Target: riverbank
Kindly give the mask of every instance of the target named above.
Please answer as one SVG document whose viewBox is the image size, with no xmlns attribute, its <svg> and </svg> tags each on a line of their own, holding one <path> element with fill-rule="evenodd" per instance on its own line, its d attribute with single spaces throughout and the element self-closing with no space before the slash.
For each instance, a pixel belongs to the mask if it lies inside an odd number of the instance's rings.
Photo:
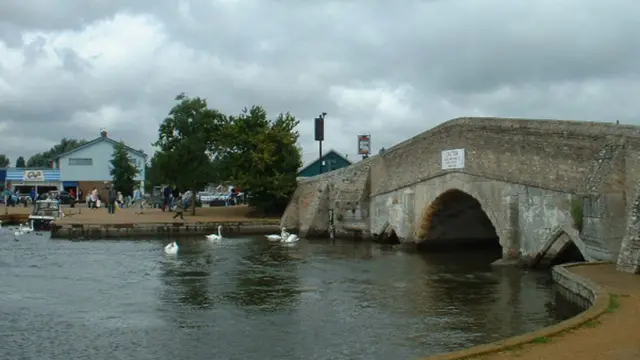
<svg viewBox="0 0 640 360">
<path fill-rule="evenodd" d="M 584 360 L 633 360 L 640 359 L 640 334 L 637 330 L 640 317 L 640 276 L 615 271 L 615 264 L 581 264 L 554 268 L 554 278 L 565 286 L 570 286 L 572 291 L 582 293 L 577 296 L 584 299 L 588 291 L 595 295 L 594 303 L 590 308 L 577 316 L 550 327 L 526 334 L 490 344 L 479 346 L 456 352 L 429 357 L 424 360 L 449 360 L 458 359 L 481 360 L 505 360 L 509 359 L 530 360 L 577 358 Z M 572 276 L 575 281 L 566 281 Z"/>
<path fill-rule="evenodd" d="M 173 219 L 174 212 L 163 212 L 159 209 L 145 209 L 141 214 L 137 208 L 117 209 L 114 215 L 109 215 L 105 208 L 95 209 L 89 209 L 85 207 L 69 208 L 64 209 L 66 216 L 55 221 L 52 225 L 52 238 L 87 239 L 147 237 L 198 236 L 217 232 L 218 226 L 223 226 L 222 232 L 224 236 L 254 235 L 280 232 L 280 218 L 261 218 L 252 213 L 252 209 L 245 205 L 226 207 L 198 208 L 194 217 L 188 212 L 184 214 L 184 220 Z"/>
<path fill-rule="evenodd" d="M 3 206 L 0 210 L 0 221 L 2 221 L 3 225 L 13 225 L 28 222 L 28 218 L 31 212 L 32 207 L 25 208 L 21 206 L 15 207 L 5 207 Z"/>
</svg>

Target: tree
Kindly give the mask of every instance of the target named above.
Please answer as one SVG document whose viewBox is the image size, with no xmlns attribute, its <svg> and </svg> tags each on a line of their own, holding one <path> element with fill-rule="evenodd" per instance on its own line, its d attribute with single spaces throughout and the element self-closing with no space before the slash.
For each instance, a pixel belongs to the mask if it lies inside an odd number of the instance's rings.
<svg viewBox="0 0 640 360">
<path fill-rule="evenodd" d="M 220 136 L 213 149 L 222 165 L 219 169 L 225 171 L 221 174 L 243 190 L 251 192 L 250 205 L 254 206 L 265 213 L 281 213 L 286 206 L 297 186 L 297 173 L 302 164 L 301 152 L 297 144 L 299 135 L 295 128 L 299 122 L 289 113 L 278 115 L 275 120 L 270 121 L 265 110 L 259 106 L 253 106 L 250 110 L 244 109 L 239 116 L 227 118 L 221 130 Z"/>
<path fill-rule="evenodd" d="M 4 154 L 0 154 L 0 168 L 9 167 L 10 163 L 10 159 L 5 155 Z"/>
<path fill-rule="evenodd" d="M 82 140 L 62 138 L 60 142 L 45 152 L 37 153 L 30 157 L 27 161 L 27 167 L 48 167 L 51 159 L 69 151 L 73 150 L 78 147 L 87 143 L 87 141 L 83 139 Z"/>
<path fill-rule="evenodd" d="M 158 153 L 153 155 L 153 156 L 146 165 L 145 178 L 145 190 L 148 194 L 152 191 L 154 186 L 158 186 L 167 182 L 167 181 L 163 175 L 160 167 L 158 161 Z"/>
<path fill-rule="evenodd" d="M 208 150 L 213 147 L 212 143 L 224 119 L 224 115 L 215 110 L 209 109 L 206 100 L 199 98 L 189 98 L 183 93 L 174 98 L 178 103 L 170 111 L 158 130 L 158 139 L 153 145 L 159 147 L 160 151 L 156 155 L 156 164 L 162 177 L 182 190 L 191 190 L 193 194 L 192 201 L 192 215 L 195 215 L 195 193 L 216 179 L 212 171 L 212 156 Z"/>
<path fill-rule="evenodd" d="M 113 178 L 113 184 L 116 190 L 121 192 L 124 195 L 132 195 L 133 189 L 137 182 L 133 179 L 138 175 L 139 171 L 133 163 L 131 158 L 129 156 L 127 148 L 123 142 L 121 142 L 115 145 L 111 161 L 110 159 L 111 168 L 110 173 Z"/>
<path fill-rule="evenodd" d="M 21 156 L 20 155 L 16 161 L 15 167 L 18 168 L 22 168 L 26 167 L 26 163 L 24 158 Z"/>
</svg>

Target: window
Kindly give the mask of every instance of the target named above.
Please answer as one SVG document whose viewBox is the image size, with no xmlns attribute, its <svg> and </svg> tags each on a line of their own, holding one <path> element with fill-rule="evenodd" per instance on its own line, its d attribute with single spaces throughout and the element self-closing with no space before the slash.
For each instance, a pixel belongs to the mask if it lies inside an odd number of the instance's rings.
<svg viewBox="0 0 640 360">
<path fill-rule="evenodd" d="M 90 158 L 69 158 L 69 165 L 72 166 L 92 166 L 92 159 Z"/>
</svg>

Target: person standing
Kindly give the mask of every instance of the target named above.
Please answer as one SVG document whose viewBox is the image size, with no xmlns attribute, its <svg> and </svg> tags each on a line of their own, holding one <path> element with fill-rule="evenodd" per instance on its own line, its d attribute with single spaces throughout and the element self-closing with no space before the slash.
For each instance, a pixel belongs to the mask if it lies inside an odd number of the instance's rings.
<svg viewBox="0 0 640 360">
<path fill-rule="evenodd" d="M 175 219 L 179 216 L 181 220 L 184 220 L 183 214 L 184 212 L 184 205 L 183 201 L 182 196 L 179 196 L 177 200 L 177 202 L 175 210 L 175 214 L 173 217 L 173 219 Z"/>
<path fill-rule="evenodd" d="M 117 198 L 117 193 L 115 187 L 111 184 L 108 189 L 108 213 L 110 214 L 114 214 L 115 212 L 115 205 Z"/>
</svg>

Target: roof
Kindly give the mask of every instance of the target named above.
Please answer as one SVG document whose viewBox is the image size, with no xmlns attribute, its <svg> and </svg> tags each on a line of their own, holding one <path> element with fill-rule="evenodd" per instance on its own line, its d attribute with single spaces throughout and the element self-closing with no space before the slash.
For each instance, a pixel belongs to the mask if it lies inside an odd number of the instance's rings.
<svg viewBox="0 0 640 360">
<path fill-rule="evenodd" d="M 112 139 L 106 136 L 101 136 L 80 146 L 72 150 L 58 155 L 50 160 L 55 160 L 69 155 L 80 150 L 85 149 L 98 143 L 102 141 L 106 141 L 114 145 L 120 144 L 119 142 Z M 128 151 L 129 151 L 146 159 L 148 155 L 139 150 L 134 149 L 126 145 L 125 146 Z"/>
<path fill-rule="evenodd" d="M 332 153 L 336 155 L 344 160 L 349 164 L 353 164 L 352 162 L 333 149 L 329 150 L 323 154 L 323 158 Z M 320 160 L 320 158 L 317 159 L 311 162 L 298 171 L 298 173 L 299 173 L 309 168 Z"/>
</svg>

